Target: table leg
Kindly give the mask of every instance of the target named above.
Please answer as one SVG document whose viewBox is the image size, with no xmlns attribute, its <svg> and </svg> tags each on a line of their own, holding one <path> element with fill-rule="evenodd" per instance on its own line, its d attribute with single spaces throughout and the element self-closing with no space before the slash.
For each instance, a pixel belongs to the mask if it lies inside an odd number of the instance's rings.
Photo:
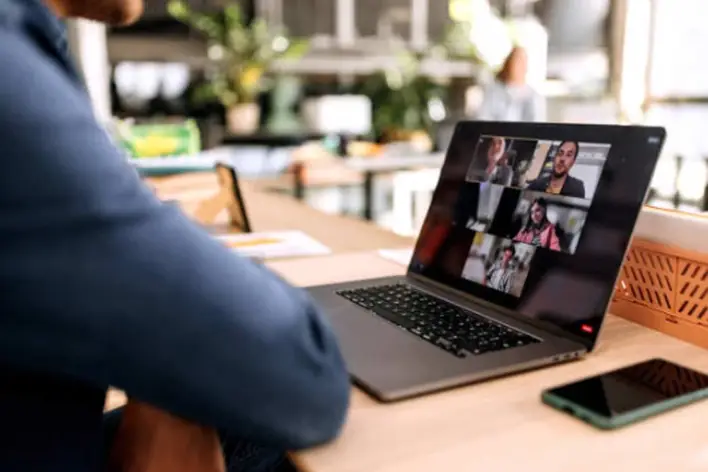
<svg viewBox="0 0 708 472">
<path fill-rule="evenodd" d="M 373 205 L 374 197 L 374 173 L 370 171 L 366 171 L 364 177 L 363 191 L 364 203 L 364 219 L 368 221 L 373 221 L 374 217 Z"/>
<path fill-rule="evenodd" d="M 704 190 L 702 205 L 702 206 L 701 210 L 704 212 L 708 212 L 708 182 L 707 180 Z M 705 158 L 706 171 L 707 170 L 708 171 L 708 158 Z M 708 176 L 708 172 L 706 174 L 707 178 Z"/>
</svg>

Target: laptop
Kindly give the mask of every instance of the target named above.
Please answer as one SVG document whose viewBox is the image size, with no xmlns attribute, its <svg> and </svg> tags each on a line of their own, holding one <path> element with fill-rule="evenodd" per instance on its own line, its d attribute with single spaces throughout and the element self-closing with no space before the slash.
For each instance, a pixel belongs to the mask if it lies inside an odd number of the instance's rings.
<svg viewBox="0 0 708 472">
<path fill-rule="evenodd" d="M 310 287 L 311 294 L 329 315 L 354 382 L 381 401 L 393 401 L 539 367 L 578 359 L 593 351 L 665 138 L 665 129 L 654 127 L 538 123 L 462 122 L 456 126 L 435 191 L 405 276 Z"/>
</svg>

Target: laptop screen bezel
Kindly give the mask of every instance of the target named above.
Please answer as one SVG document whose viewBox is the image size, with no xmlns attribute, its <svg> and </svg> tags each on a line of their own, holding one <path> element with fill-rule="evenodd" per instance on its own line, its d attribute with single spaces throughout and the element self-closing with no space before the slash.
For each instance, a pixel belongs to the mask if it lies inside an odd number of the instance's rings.
<svg viewBox="0 0 708 472">
<path fill-rule="evenodd" d="M 413 266 L 420 241 L 419 237 L 414 249 L 413 256 L 407 270 L 407 276 L 455 292 L 473 302 L 500 312 L 519 320 L 580 343 L 590 351 L 594 348 L 612 298 L 622 264 L 625 259 L 639 214 L 648 194 L 651 177 L 665 139 L 665 129 L 660 127 L 547 123 L 515 123 L 486 121 L 482 122 L 465 121 L 457 124 L 443 163 L 440 177 L 433 196 L 444 182 L 446 168 L 450 163 L 452 153 L 459 152 L 462 144 L 475 142 L 482 136 L 506 136 L 542 140 L 572 139 L 581 142 L 609 143 L 616 151 L 611 150 L 607 159 L 608 164 L 627 166 L 637 169 L 632 174 L 645 177 L 627 182 L 631 187 L 627 193 L 629 197 L 621 204 L 631 220 L 625 222 L 628 230 L 623 242 L 612 255 L 609 262 L 613 267 L 615 276 L 608 280 L 603 288 L 604 296 L 598 302 L 598 315 L 594 322 L 596 326 L 593 333 L 572 332 L 554 323 L 527 316 L 506 305 L 492 301 L 496 296 L 493 290 L 478 284 L 474 291 L 421 274 Z M 603 172 L 598 182 L 597 189 L 590 208 L 586 225 L 592 224 L 593 207 L 602 201 L 607 207 L 607 179 L 613 179 L 611 174 Z M 429 209 L 423 225 L 432 217 Z M 467 149 L 470 155 L 470 162 L 473 149 Z"/>
</svg>

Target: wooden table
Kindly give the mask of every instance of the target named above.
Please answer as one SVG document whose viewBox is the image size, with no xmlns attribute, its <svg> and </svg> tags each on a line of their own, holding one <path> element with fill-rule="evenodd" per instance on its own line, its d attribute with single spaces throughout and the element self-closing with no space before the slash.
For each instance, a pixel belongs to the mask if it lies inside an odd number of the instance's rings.
<svg viewBox="0 0 708 472">
<path fill-rule="evenodd" d="M 610 315 L 605 325 L 597 351 L 585 360 L 492 381 L 395 404 L 381 405 L 355 388 L 350 413 L 342 436 L 331 445 L 296 453 L 292 456 L 302 471 L 310 472 L 423 472 L 470 471 L 491 472 L 534 471 L 552 472 L 673 471 L 708 471 L 708 444 L 705 425 L 708 418 L 708 401 L 686 407 L 615 432 L 600 432 L 581 422 L 543 405 L 540 401 L 540 392 L 546 388 L 657 356 L 663 357 L 700 370 L 708 371 L 708 351 Z M 372 253 L 358 253 L 268 263 L 270 267 L 296 285 L 310 285 L 400 274 L 403 268 Z"/>
<path fill-rule="evenodd" d="M 335 253 L 369 250 L 375 250 L 381 248 L 400 248 L 412 246 L 413 239 L 400 236 L 370 223 L 348 217 L 325 214 L 289 196 L 274 193 L 267 191 L 264 184 L 257 181 L 241 181 L 242 192 L 253 231 L 301 230 L 328 246 Z M 216 178 L 212 173 L 180 175 L 179 176 L 152 180 L 161 198 L 178 200 L 187 213 L 192 212 L 200 202 L 209 197 L 219 188 Z M 217 221 L 216 231 L 223 232 L 229 230 L 226 224 L 226 213 L 224 212 Z"/>
</svg>

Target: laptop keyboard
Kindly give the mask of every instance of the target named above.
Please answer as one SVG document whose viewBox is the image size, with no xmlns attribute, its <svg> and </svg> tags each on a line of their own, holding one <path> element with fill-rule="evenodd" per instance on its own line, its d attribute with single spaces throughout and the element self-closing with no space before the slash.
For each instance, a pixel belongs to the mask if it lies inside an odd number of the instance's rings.
<svg viewBox="0 0 708 472">
<path fill-rule="evenodd" d="M 539 340 L 521 332 L 429 295 L 404 284 L 394 284 L 339 291 L 339 295 L 389 321 L 430 343 L 460 358 L 519 347 L 539 342 Z"/>
</svg>

